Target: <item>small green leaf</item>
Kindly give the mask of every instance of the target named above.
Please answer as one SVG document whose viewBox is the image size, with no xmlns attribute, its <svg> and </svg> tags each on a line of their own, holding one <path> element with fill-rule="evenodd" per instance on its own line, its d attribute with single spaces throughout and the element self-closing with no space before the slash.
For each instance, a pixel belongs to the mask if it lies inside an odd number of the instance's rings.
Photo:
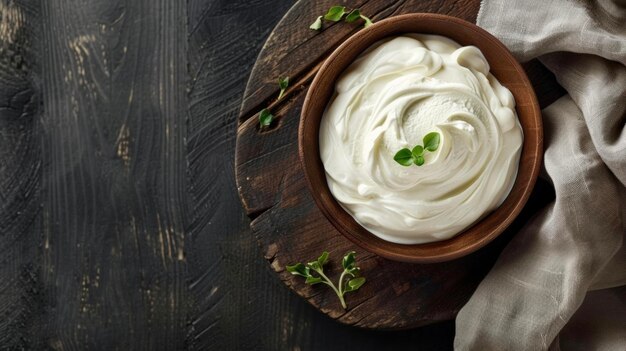
<svg viewBox="0 0 626 351">
<path fill-rule="evenodd" d="M 294 275 L 302 276 L 303 277 L 307 277 L 311 276 L 309 267 L 308 267 L 301 263 L 297 263 L 297 264 L 290 266 L 286 266 L 287 271 Z"/>
<path fill-rule="evenodd" d="M 288 87 L 289 83 L 289 77 L 284 77 L 286 78 L 279 78 L 279 86 L 281 90 L 284 90 Z"/>
<path fill-rule="evenodd" d="M 326 251 L 324 251 L 321 256 L 317 259 L 318 264 L 322 267 L 328 262 L 329 257 L 329 253 Z"/>
<path fill-rule="evenodd" d="M 366 282 L 366 279 L 362 277 L 358 277 L 360 278 L 351 279 L 353 280 L 348 281 L 346 288 L 345 287 L 344 292 L 349 292 L 357 290 Z"/>
<path fill-rule="evenodd" d="M 306 284 L 308 284 L 312 285 L 320 283 L 323 281 L 322 278 L 318 277 L 308 276 L 305 281 Z"/>
<path fill-rule="evenodd" d="M 424 148 L 429 151 L 435 151 L 439 147 L 440 139 L 440 134 L 436 132 L 431 132 L 426 135 L 423 139 L 424 144 Z"/>
<path fill-rule="evenodd" d="M 404 166 L 409 166 L 412 164 L 413 160 L 413 156 L 411 152 L 412 151 L 407 148 L 403 148 L 395 154 L 394 159 L 396 162 Z"/>
<path fill-rule="evenodd" d="M 349 22 L 353 22 L 361 18 L 360 10 L 358 9 L 354 9 L 346 16 L 345 21 L 351 23 Z"/>
<path fill-rule="evenodd" d="M 357 290 L 366 282 L 365 278 L 360 277 L 347 281 L 344 285 L 343 292 L 344 294 L 348 292 L 356 291 Z"/>
<path fill-rule="evenodd" d="M 414 158 L 419 157 L 417 156 L 422 156 L 424 152 L 424 148 L 420 145 L 416 145 L 411 151 Z"/>
<path fill-rule="evenodd" d="M 354 251 L 350 251 L 344 256 L 342 262 L 342 266 L 345 270 L 349 270 L 353 268 L 354 268 L 356 258 L 356 254 Z"/>
<path fill-rule="evenodd" d="M 289 84 L 289 77 L 284 77 L 286 78 L 279 78 L 279 84 L 280 92 L 278 98 L 279 101 L 282 97 Z"/>
<path fill-rule="evenodd" d="M 420 155 L 415 158 L 415 161 L 414 161 L 417 166 L 421 166 L 423 165 L 425 161 L 424 157 Z"/>
<path fill-rule="evenodd" d="M 322 268 L 321 267 L 317 261 L 307 262 L 307 266 L 314 270 L 318 271 Z"/>
<path fill-rule="evenodd" d="M 316 20 L 311 24 L 309 28 L 313 30 L 319 31 L 322 27 L 322 20 L 323 16 L 318 16 Z"/>
<path fill-rule="evenodd" d="M 341 19 L 345 13 L 345 7 L 343 6 L 332 6 L 324 17 L 327 20 L 336 22 L 340 20 L 342 20 Z"/>
<path fill-rule="evenodd" d="M 261 128 L 270 126 L 272 122 L 274 117 L 270 112 L 268 109 L 263 109 L 259 114 L 259 118 L 260 126 Z"/>
</svg>

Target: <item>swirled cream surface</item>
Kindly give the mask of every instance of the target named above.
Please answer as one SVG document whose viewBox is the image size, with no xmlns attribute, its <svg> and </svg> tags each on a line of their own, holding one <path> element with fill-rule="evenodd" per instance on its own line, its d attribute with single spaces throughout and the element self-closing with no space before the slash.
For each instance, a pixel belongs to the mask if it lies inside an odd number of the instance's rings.
<svg viewBox="0 0 626 351">
<path fill-rule="evenodd" d="M 431 35 L 410 34 L 381 41 L 364 53 L 348 67 L 336 83 L 336 91 L 322 118 L 319 137 L 321 156 L 330 190 L 339 203 L 364 227 L 384 240 L 405 244 L 425 243 L 447 239 L 459 233 L 499 206 L 506 198 L 516 178 L 523 139 L 523 134 L 515 110 L 513 95 L 489 73 L 490 67 L 480 50 L 472 46 L 463 47 L 448 38 Z M 421 166 L 404 166 L 394 161 L 394 154 L 403 148 L 413 149 L 428 132 L 439 132 L 441 140 L 437 151 L 425 153 L 425 163 Z"/>
</svg>

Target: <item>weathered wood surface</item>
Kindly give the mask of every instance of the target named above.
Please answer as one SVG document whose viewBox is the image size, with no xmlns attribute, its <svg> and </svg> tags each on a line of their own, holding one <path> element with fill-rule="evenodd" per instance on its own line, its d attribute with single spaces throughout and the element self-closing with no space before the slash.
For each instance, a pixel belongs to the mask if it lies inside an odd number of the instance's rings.
<svg viewBox="0 0 626 351">
<path fill-rule="evenodd" d="M 491 267 L 504 245 L 519 228 L 546 201 L 545 188 L 540 185 L 523 213 L 510 229 L 493 243 L 478 252 L 461 259 L 440 264 L 420 265 L 400 263 L 386 260 L 364 251 L 347 240 L 333 227 L 315 206 L 305 183 L 297 154 L 297 131 L 301 109 L 307 88 L 324 58 L 345 39 L 360 28 L 358 24 L 325 23 L 323 32 L 318 33 L 309 29 L 309 24 L 337 1 L 298 2 L 285 16 L 270 36 L 257 60 L 246 89 L 240 113 L 237 141 L 236 169 L 238 189 L 246 212 L 252 220 L 251 227 L 260 244 L 271 267 L 289 287 L 321 311 L 343 323 L 367 328 L 404 329 L 452 319 L 470 296 L 481 279 Z M 295 277 L 285 271 L 285 265 L 312 259 L 327 249 L 336 263 L 345 252 L 352 250 L 357 251 L 362 271 L 369 281 L 358 292 L 348 297 L 348 310 L 344 312 L 331 290 L 306 285 L 301 278 Z M 415 12 L 435 12 L 455 16 L 474 22 L 478 11 L 480 0 L 451 1 L 346 1 L 346 6 L 359 9 L 375 21 L 394 15 Z M 563 93 L 550 75 L 536 61 L 525 65 L 544 107 Z M 277 118 L 269 130 L 259 131 L 257 112 L 268 105 Z M 277 79 L 288 75 L 292 83 L 284 99 L 275 101 L 278 92 Z"/>
<path fill-rule="evenodd" d="M 347 327 L 332 321 L 285 288 L 269 268 L 251 234 L 237 194 L 233 167 L 238 116 L 245 85 L 258 53 L 274 27 L 293 3 L 285 0 L 141 0 L 133 1 L 111 0 L 0 0 L 0 277 L 0 350 L 263 350 L 404 349 L 418 345 L 423 350 L 450 349 L 455 326 L 449 322 L 409 331 L 380 333 Z M 273 89 L 273 77 L 266 82 Z"/>
</svg>

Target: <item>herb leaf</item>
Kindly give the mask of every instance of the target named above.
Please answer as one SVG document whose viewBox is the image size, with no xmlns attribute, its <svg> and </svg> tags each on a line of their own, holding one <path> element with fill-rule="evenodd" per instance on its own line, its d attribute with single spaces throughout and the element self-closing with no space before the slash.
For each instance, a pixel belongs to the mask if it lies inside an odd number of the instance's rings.
<svg viewBox="0 0 626 351">
<path fill-rule="evenodd" d="M 307 266 L 316 271 L 322 270 L 321 269 L 321 267 L 317 261 L 315 261 L 307 263 Z"/>
<path fill-rule="evenodd" d="M 395 154 L 394 159 L 396 162 L 404 166 L 410 166 L 413 162 L 413 156 L 411 152 L 412 151 L 407 148 L 403 148 Z"/>
<path fill-rule="evenodd" d="M 322 27 L 322 20 L 323 16 L 318 16 L 316 20 L 311 24 L 309 28 L 313 30 L 315 30 L 319 31 Z"/>
<path fill-rule="evenodd" d="M 422 166 L 423 165 L 425 161 L 424 157 L 420 155 L 420 156 L 415 157 L 414 163 L 418 166 Z"/>
<path fill-rule="evenodd" d="M 311 276 L 309 267 L 308 267 L 301 263 L 297 263 L 297 264 L 290 266 L 286 266 L 287 271 L 294 275 L 302 276 L 303 277 L 307 277 Z"/>
<path fill-rule="evenodd" d="M 317 284 L 323 282 L 323 279 L 318 277 L 308 276 L 305 281 L 306 284 L 308 284 L 312 285 Z"/>
<path fill-rule="evenodd" d="M 262 128 L 270 126 L 274 118 L 274 117 L 268 109 L 264 109 L 260 111 L 259 116 L 260 127 Z"/>
<path fill-rule="evenodd" d="M 356 259 L 355 255 L 357 254 L 353 251 L 349 251 L 344 257 L 342 261 L 342 266 L 345 270 L 349 270 L 353 268 L 354 268 L 355 263 Z"/>
<path fill-rule="evenodd" d="M 424 153 L 424 149 L 421 145 L 417 145 L 411 150 L 413 157 L 415 157 L 422 156 Z"/>
<path fill-rule="evenodd" d="M 417 145 L 411 150 L 404 148 L 397 152 L 394 157 L 395 161 L 404 166 L 409 166 L 413 163 L 418 166 L 422 166 L 425 162 L 425 158 L 424 157 L 425 151 L 433 152 L 439 147 L 441 135 L 437 132 L 432 132 L 423 137 L 424 146 L 420 145 Z"/>
<path fill-rule="evenodd" d="M 440 142 L 440 134 L 436 132 L 431 132 L 424 136 L 423 140 L 425 149 L 432 152 L 436 150 L 437 150 L 438 147 Z"/>
<path fill-rule="evenodd" d="M 345 21 L 349 23 L 357 20 L 360 18 L 361 18 L 360 10 L 358 9 L 354 9 L 346 16 Z"/>
<path fill-rule="evenodd" d="M 277 100 L 280 100 L 282 97 L 289 84 L 289 77 L 284 77 L 286 78 L 279 78 L 278 82 L 279 84 L 280 91 Z"/>
<path fill-rule="evenodd" d="M 327 20 L 336 22 L 341 20 L 341 19 L 345 13 L 345 7 L 343 6 L 332 6 L 324 17 Z"/>
<path fill-rule="evenodd" d="M 348 281 L 345 288 L 344 289 L 345 292 L 349 292 L 357 290 L 366 282 L 366 278 L 360 277 Z"/>
<path fill-rule="evenodd" d="M 321 256 L 317 259 L 317 261 L 322 268 L 328 261 L 329 257 L 329 253 L 326 251 L 324 251 Z"/>
<path fill-rule="evenodd" d="M 351 23 L 359 19 L 363 19 L 364 21 L 364 27 L 368 27 L 373 24 L 371 20 L 367 17 L 361 14 L 359 9 L 353 9 L 345 18 L 345 22 Z"/>
</svg>

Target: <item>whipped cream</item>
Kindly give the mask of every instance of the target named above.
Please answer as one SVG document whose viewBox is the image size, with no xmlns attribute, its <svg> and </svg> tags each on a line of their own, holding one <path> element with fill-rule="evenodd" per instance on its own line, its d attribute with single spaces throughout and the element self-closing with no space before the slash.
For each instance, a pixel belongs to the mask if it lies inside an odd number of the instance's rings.
<svg viewBox="0 0 626 351">
<path fill-rule="evenodd" d="M 418 244 L 448 239 L 461 232 L 499 206 L 505 199 L 513 186 L 517 173 L 523 138 L 522 130 L 515 112 L 515 102 L 512 94 L 489 73 L 490 67 L 480 50 L 473 46 L 463 47 L 448 38 L 432 35 L 409 34 L 384 40 L 374 45 L 353 62 L 336 82 L 336 91 L 322 118 L 319 137 L 321 157 L 331 193 L 346 211 L 367 230 L 387 241 L 404 244 Z M 437 151 L 424 153 L 424 166 L 403 166 L 394 161 L 394 154 L 402 148 L 412 149 L 429 132 L 440 132 L 441 140 Z"/>
</svg>

